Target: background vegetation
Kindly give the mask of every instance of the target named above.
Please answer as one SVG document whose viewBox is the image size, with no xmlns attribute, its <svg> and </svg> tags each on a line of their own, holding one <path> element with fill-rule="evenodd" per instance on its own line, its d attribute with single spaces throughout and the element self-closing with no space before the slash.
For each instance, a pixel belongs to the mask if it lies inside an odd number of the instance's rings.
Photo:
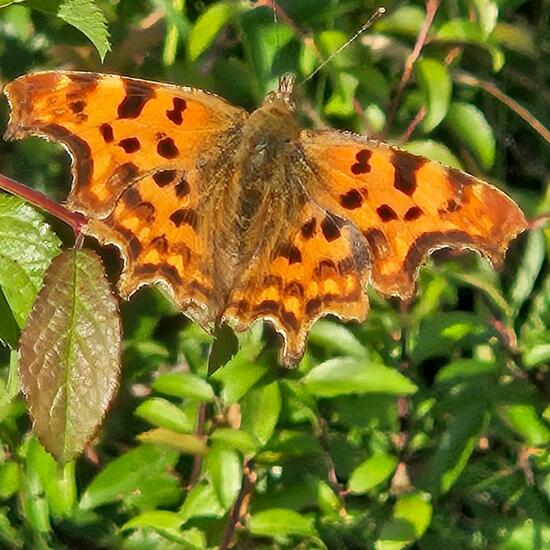
<svg viewBox="0 0 550 550">
<path fill-rule="evenodd" d="M 437 254 L 421 272 L 418 297 L 410 304 L 382 300 L 372 292 L 372 311 L 366 324 L 348 326 L 329 318 L 314 326 L 305 358 L 294 371 L 277 367 L 275 335 L 259 326 L 243 337 L 238 354 L 226 364 L 227 335 L 219 337 L 209 366 L 224 365 L 209 377 L 208 370 L 212 338 L 182 316 L 156 290 L 146 289 L 121 306 L 125 333 L 121 387 L 101 430 L 80 459 L 60 467 L 31 434 L 25 403 L 18 395 L 16 340 L 26 317 L 9 305 L 0 288 L 0 548 L 101 548 L 152 549 L 234 547 L 243 548 L 478 548 L 529 549 L 550 547 L 550 377 L 550 284 L 548 235 L 542 218 L 511 248 L 504 271 L 497 274 L 475 255 Z M 428 28 L 423 1 L 384 2 L 389 14 L 300 88 L 303 125 L 332 126 L 381 137 L 490 179 L 513 195 L 532 219 L 549 210 L 548 119 L 550 67 L 550 3 L 545 0 L 448 0 L 426 3 L 434 15 L 423 50 L 412 53 Z M 3 83 L 25 72 L 45 68 L 68 68 L 118 73 L 195 86 L 215 92 L 250 109 L 258 105 L 282 72 L 291 71 L 302 80 L 327 56 L 350 37 L 379 4 L 366 0 L 279 0 L 277 24 L 267 1 L 119 0 L 0 0 L 0 77 Z M 0 145 L 0 171 L 61 201 L 68 194 L 68 156 L 57 146 L 33 139 Z M 36 294 L 45 267 L 61 243 L 71 246 L 71 233 L 53 218 L 47 231 L 40 215 L 19 202 L 0 194 L 0 287 L 5 283 L 11 231 L 34 245 L 41 243 L 45 265 L 33 264 Z M 113 250 L 86 243 L 100 252 L 115 281 L 121 263 Z M 4 128 L 8 109 L 3 103 L 1 115 Z"/>
</svg>

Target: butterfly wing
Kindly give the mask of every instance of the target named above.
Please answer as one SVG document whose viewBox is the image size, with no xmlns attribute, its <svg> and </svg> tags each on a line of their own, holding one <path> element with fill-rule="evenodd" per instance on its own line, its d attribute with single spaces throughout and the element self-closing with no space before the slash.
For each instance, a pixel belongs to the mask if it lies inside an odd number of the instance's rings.
<svg viewBox="0 0 550 550">
<path fill-rule="evenodd" d="M 111 75 L 56 71 L 30 74 L 19 78 L 5 88 L 11 108 L 11 117 L 6 138 L 19 138 L 32 134 L 63 143 L 73 158 L 73 186 L 67 202 L 69 208 L 85 213 L 91 221 L 85 230 L 103 242 L 114 243 L 122 250 L 126 265 L 120 284 L 123 295 L 129 295 L 141 284 L 154 281 L 164 281 L 180 306 L 195 305 L 194 315 L 200 322 L 208 319 L 205 306 L 212 284 L 209 269 L 208 223 L 200 219 L 199 198 L 205 192 L 204 183 L 197 176 L 197 166 L 210 160 L 203 152 L 223 146 L 223 139 L 244 122 L 247 112 L 203 91 Z"/>
<path fill-rule="evenodd" d="M 364 320 L 368 311 L 368 300 L 364 289 L 367 276 L 367 251 L 357 230 L 350 224 L 308 201 L 282 234 L 269 257 L 253 261 L 232 292 L 224 318 L 234 321 L 238 329 L 244 329 L 259 318 L 269 319 L 284 338 L 284 347 L 281 354 L 282 364 L 294 365 L 303 355 L 307 335 L 312 324 L 319 316 L 331 313 L 345 319 Z"/>
<path fill-rule="evenodd" d="M 301 137 L 301 145 L 310 168 L 316 175 L 311 192 L 320 206 L 353 223 L 360 232 L 369 250 L 372 283 L 376 289 L 385 295 L 394 295 L 405 299 L 413 296 L 417 270 L 428 254 L 435 249 L 446 247 L 475 249 L 496 265 L 500 264 L 510 241 L 527 227 L 523 213 L 509 197 L 492 185 L 457 170 L 362 137 L 333 131 L 322 132 L 304 131 Z"/>
</svg>

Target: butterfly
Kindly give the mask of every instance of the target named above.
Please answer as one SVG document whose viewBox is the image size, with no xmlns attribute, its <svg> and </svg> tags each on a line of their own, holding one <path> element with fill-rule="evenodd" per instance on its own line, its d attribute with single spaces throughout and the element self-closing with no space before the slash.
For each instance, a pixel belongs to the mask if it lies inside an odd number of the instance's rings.
<svg viewBox="0 0 550 550">
<path fill-rule="evenodd" d="M 252 114 L 212 94 L 201 90 L 119 76 L 79 72 L 52 71 L 23 75 L 5 88 L 12 112 L 6 136 L 10 140 L 34 134 L 63 144 L 72 156 L 73 185 L 66 206 L 87 216 L 86 234 L 119 247 L 125 266 L 119 281 L 120 293 L 127 298 L 143 285 L 161 283 L 181 310 L 208 329 L 225 321 L 242 331 L 259 319 L 269 320 L 283 337 L 281 363 L 292 366 L 303 356 L 308 331 L 317 318 L 331 313 L 344 320 L 365 320 L 369 307 L 366 288 L 369 283 L 383 295 L 409 299 L 414 295 L 417 271 L 429 253 L 443 247 L 476 250 L 498 267 L 510 241 L 527 227 L 523 213 L 507 195 L 488 183 L 460 171 L 356 134 L 333 130 L 318 131 L 300 128 L 295 115 L 294 77 L 287 75 Z"/>
</svg>

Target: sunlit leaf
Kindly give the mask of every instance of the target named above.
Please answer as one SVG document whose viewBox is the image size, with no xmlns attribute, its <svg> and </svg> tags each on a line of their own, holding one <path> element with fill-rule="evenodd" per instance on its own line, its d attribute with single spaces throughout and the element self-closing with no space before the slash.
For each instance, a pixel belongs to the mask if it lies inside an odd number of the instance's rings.
<svg viewBox="0 0 550 550">
<path fill-rule="evenodd" d="M 422 58 L 414 66 L 415 73 L 419 86 L 422 91 L 425 98 L 427 113 L 422 122 L 422 127 L 425 132 L 430 132 L 443 120 L 448 111 L 450 103 L 452 90 L 452 84 L 448 68 L 438 60 L 430 58 Z"/>
<path fill-rule="evenodd" d="M 241 486 L 242 468 L 242 462 L 239 456 L 235 451 L 227 449 L 222 443 L 216 442 L 211 446 L 205 459 L 205 468 L 206 474 L 210 480 L 221 505 L 225 508 L 229 508 L 236 498 Z"/>
<path fill-rule="evenodd" d="M 292 535 L 306 537 L 313 537 L 317 536 L 317 532 L 314 526 L 313 518 L 308 518 L 292 510 L 284 509 L 271 509 L 259 512 L 251 517 L 248 525 L 251 533 L 256 536 L 275 537 L 286 537 Z"/>
<path fill-rule="evenodd" d="M 67 461 L 78 454 L 97 429 L 117 388 L 120 370 L 121 330 L 118 307 L 98 256 L 94 252 L 69 250 L 56 257 L 46 272 L 43 287 L 39 294 L 21 339 L 20 366 L 21 384 L 29 406 L 35 431 L 48 451 L 62 461 Z"/>
<path fill-rule="evenodd" d="M 348 488 L 351 493 L 364 493 L 369 491 L 373 488 L 387 480 L 390 475 L 394 471 L 397 464 L 397 458 L 390 455 L 379 453 L 362 462 L 352 473 L 348 483 Z"/>
</svg>

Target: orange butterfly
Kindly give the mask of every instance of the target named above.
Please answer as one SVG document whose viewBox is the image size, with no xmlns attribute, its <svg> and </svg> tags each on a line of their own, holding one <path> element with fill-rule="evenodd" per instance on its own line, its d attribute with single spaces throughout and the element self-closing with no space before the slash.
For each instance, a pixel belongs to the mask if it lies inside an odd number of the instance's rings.
<svg viewBox="0 0 550 550">
<path fill-rule="evenodd" d="M 384 295 L 407 299 L 413 296 L 417 269 L 431 251 L 441 247 L 472 248 L 499 265 L 509 242 L 526 228 L 526 220 L 517 205 L 498 189 L 470 175 L 357 135 L 336 131 L 302 130 L 295 119 L 294 78 L 285 75 L 277 91 L 269 94 L 261 107 L 251 114 L 205 91 L 112 75 L 54 71 L 21 76 L 5 88 L 12 110 L 7 138 L 19 138 L 33 133 L 63 143 L 72 155 L 74 180 L 67 207 L 85 214 L 89 220 L 85 231 L 104 243 L 114 243 L 120 250 L 126 266 L 119 283 L 121 294 L 129 296 L 144 284 L 162 283 L 181 309 L 206 328 L 227 320 L 243 331 L 258 318 L 270 320 L 284 337 L 283 364 L 295 364 L 303 354 L 309 327 L 321 315 L 332 314 L 346 320 L 364 320 L 368 314 L 367 282 Z"/>
</svg>

